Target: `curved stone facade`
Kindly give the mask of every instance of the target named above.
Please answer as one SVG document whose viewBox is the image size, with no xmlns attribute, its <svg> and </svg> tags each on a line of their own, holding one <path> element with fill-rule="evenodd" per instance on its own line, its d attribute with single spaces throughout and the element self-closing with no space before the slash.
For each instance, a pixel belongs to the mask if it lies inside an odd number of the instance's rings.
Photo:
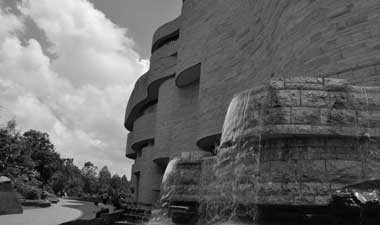
<svg viewBox="0 0 380 225">
<path fill-rule="evenodd" d="M 227 108 L 234 94 L 267 83 L 272 77 L 285 78 L 301 76 L 343 78 L 350 84 L 354 84 L 371 86 L 380 84 L 380 29 L 380 2 L 363 0 L 318 0 L 314 1 L 304 0 L 267 0 L 247 1 L 225 0 L 221 1 L 207 0 L 187 0 L 183 2 L 182 13 L 178 18 L 162 26 L 154 35 L 150 70 L 137 81 L 126 110 L 125 126 L 132 133 L 145 132 L 133 125 L 144 115 L 144 111 L 152 105 L 156 105 L 155 118 L 155 127 L 147 130 L 154 132 L 150 154 L 149 165 L 157 165 L 157 160 L 174 157 L 181 152 L 204 151 L 212 151 L 218 143 Z M 134 152 L 140 149 L 131 149 L 134 143 L 128 143 L 126 156 L 136 158 L 136 162 L 141 159 Z M 151 173 L 141 167 L 140 174 Z M 130 134 L 127 142 L 135 142 L 130 137 L 135 136 Z M 158 175 L 152 172 L 152 181 Z M 148 187 L 140 186 L 141 191 Z M 166 163 L 160 163 L 161 168 Z"/>
</svg>

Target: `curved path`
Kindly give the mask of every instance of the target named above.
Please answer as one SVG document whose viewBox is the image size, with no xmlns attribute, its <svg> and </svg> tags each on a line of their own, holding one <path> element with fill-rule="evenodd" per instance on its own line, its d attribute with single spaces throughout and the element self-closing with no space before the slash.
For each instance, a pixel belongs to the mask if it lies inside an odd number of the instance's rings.
<svg viewBox="0 0 380 225">
<path fill-rule="evenodd" d="M 52 206 L 47 208 L 24 208 L 23 214 L 5 215 L 0 216 L 0 225 L 57 225 L 61 223 L 69 221 L 80 218 L 83 219 L 87 219 L 94 218 L 96 209 L 93 203 L 88 202 L 84 202 L 73 200 L 60 199 L 60 202 L 56 204 L 52 204 Z"/>
</svg>

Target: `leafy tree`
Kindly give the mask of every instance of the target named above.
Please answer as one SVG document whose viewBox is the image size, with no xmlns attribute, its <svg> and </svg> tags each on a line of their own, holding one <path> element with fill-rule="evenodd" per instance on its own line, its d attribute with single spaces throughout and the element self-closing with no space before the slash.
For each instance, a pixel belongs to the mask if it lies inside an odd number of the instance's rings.
<svg viewBox="0 0 380 225">
<path fill-rule="evenodd" d="M 107 166 L 104 166 L 99 172 L 99 181 L 100 191 L 103 192 L 108 191 L 108 190 L 110 186 L 111 180 L 111 175 L 110 171 L 109 171 Z"/>
<path fill-rule="evenodd" d="M 62 163 L 60 168 L 52 177 L 52 188 L 56 193 L 61 192 L 61 193 L 65 191 L 72 195 L 78 195 L 82 193 L 83 191 L 84 182 L 81 171 L 78 167 L 75 166 L 73 162 L 75 160 L 71 159 L 62 159 Z"/>
<path fill-rule="evenodd" d="M 8 173 L 7 169 L 12 166 L 14 166 L 17 158 L 20 153 L 20 149 L 18 145 L 19 135 L 16 131 L 15 128 L 16 124 L 14 120 L 13 121 L 9 121 L 6 127 L 2 128 L 0 128 L 0 172 L 4 173 Z"/>
<path fill-rule="evenodd" d="M 55 152 L 54 145 L 49 141 L 49 134 L 33 130 L 28 130 L 30 131 L 25 132 L 22 137 L 26 148 L 31 151 L 31 158 L 35 163 L 35 168 L 40 175 L 41 181 L 45 184 L 47 184 L 54 173 L 59 169 L 61 162 L 59 154 Z"/>
<path fill-rule="evenodd" d="M 86 193 L 91 194 L 95 194 L 98 190 L 98 184 L 96 176 L 97 172 L 97 168 L 94 164 L 90 162 L 86 162 L 84 165 L 84 166 L 81 171 L 82 173 L 84 186 L 83 187 L 83 191 Z"/>
<path fill-rule="evenodd" d="M 130 194 L 130 185 L 128 180 L 126 176 L 127 175 L 123 175 L 121 179 L 121 186 L 120 190 L 121 188 L 120 192 L 126 194 Z"/>
<path fill-rule="evenodd" d="M 114 174 L 112 177 L 110 182 L 110 186 L 114 189 L 120 190 L 119 189 L 121 188 L 121 184 L 122 184 L 120 176 L 118 174 Z"/>
<path fill-rule="evenodd" d="M 21 134 L 16 129 L 16 123 L 13 119 L 4 127 L 0 127 L 0 173 L 11 177 L 14 181 L 17 191 L 27 198 L 39 198 L 43 189 L 57 193 L 61 192 L 66 192 L 70 195 L 93 194 L 98 194 L 106 192 L 116 201 L 120 193 L 129 194 L 129 183 L 125 175 L 122 177 L 116 174 L 112 176 L 106 165 L 97 173 L 97 168 L 92 162 L 86 162 L 81 170 L 74 163 L 74 159 L 69 159 L 61 158 L 59 154 L 55 151 L 54 145 L 49 141 L 49 134 L 34 130 L 30 130 Z"/>
</svg>

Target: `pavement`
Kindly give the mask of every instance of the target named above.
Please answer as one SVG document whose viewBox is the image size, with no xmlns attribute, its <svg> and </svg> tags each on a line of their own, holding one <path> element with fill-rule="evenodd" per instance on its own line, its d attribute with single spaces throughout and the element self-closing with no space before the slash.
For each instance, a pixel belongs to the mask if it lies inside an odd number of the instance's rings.
<svg viewBox="0 0 380 225">
<path fill-rule="evenodd" d="M 97 209 L 93 204 L 95 203 L 72 200 L 64 199 L 60 199 L 60 202 L 56 204 L 52 204 L 52 206 L 47 208 L 24 208 L 23 214 L 3 215 L 0 216 L 0 225 L 58 225 L 61 223 L 77 219 L 88 219 L 95 218 L 95 214 Z"/>
</svg>

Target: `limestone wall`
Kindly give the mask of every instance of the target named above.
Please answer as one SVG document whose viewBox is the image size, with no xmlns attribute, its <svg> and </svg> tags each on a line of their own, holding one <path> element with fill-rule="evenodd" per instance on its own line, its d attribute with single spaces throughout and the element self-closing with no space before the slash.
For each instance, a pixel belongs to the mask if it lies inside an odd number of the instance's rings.
<svg viewBox="0 0 380 225">
<path fill-rule="evenodd" d="M 172 158 L 181 154 L 181 152 L 185 152 L 200 151 L 196 145 L 195 141 L 198 130 L 198 123 L 197 119 L 198 115 L 198 84 L 194 84 L 185 88 L 177 89 L 174 82 L 174 79 L 170 79 L 163 83 L 160 88 L 157 115 L 158 120 L 156 128 L 159 132 L 156 133 L 155 150 L 155 158 L 164 157 L 164 156 Z"/>
<path fill-rule="evenodd" d="M 379 84 L 379 28 L 379 1 L 335 0 L 319 0 L 315 1 L 301 0 L 274 0 L 244 1 L 226 0 L 222 1 L 204 0 L 190 0 L 184 2 L 182 14 L 181 33 L 179 43 L 177 74 L 197 63 L 202 63 L 199 94 L 200 120 L 199 139 L 220 132 L 222 124 L 228 104 L 234 94 L 240 91 L 268 82 L 271 77 L 316 76 L 322 75 L 346 78 L 350 83 L 372 85 Z"/>
<path fill-rule="evenodd" d="M 163 173 L 157 165 L 153 161 L 152 152 L 154 149 L 153 144 L 148 146 L 143 147 L 139 150 L 141 155 L 136 158 L 134 166 L 132 172 L 133 181 L 133 185 L 139 188 L 135 189 L 135 193 L 136 201 L 141 204 L 151 205 L 155 203 L 159 198 L 159 190 Z M 139 176 L 139 182 L 136 178 L 136 175 Z"/>
<path fill-rule="evenodd" d="M 161 46 L 152 52 L 150 70 L 138 79 L 127 106 L 125 118 L 125 127 L 130 131 L 126 153 L 127 157 L 137 158 L 132 147 L 141 140 L 134 140 L 135 132 L 143 139 L 155 139 L 152 160 L 167 157 L 171 158 L 182 152 L 205 150 L 209 152 L 218 141 L 229 102 L 236 93 L 265 84 L 272 78 L 287 78 L 300 76 L 334 78 L 343 78 L 350 84 L 369 86 L 379 85 L 380 25 L 380 2 L 376 0 L 260 0 L 255 1 L 241 0 L 187 0 L 183 2 L 182 13 L 178 18 L 162 26 L 155 32 L 152 46 Z M 358 99 L 356 105 L 363 103 L 360 97 L 341 96 L 339 90 L 324 91 L 326 84 L 315 83 L 313 88 L 300 91 L 295 86 L 291 89 L 279 89 L 276 93 L 279 102 L 288 101 L 289 105 L 278 108 L 267 109 L 268 121 L 276 121 L 261 128 L 261 132 L 283 134 L 291 133 L 307 135 L 313 129 L 317 129 L 319 133 L 329 135 L 335 132 L 343 136 L 352 136 L 368 131 L 364 129 L 352 129 L 356 124 L 365 123 L 370 126 L 377 123 L 377 112 L 359 110 L 350 105 L 343 112 L 339 107 L 339 101 L 350 99 Z M 157 102 L 157 111 L 155 115 L 155 128 L 134 128 L 135 123 L 144 124 L 138 120 L 143 114 L 146 107 Z M 343 119 L 346 126 L 330 128 L 330 121 Z M 182 80 L 194 81 L 188 86 L 175 84 L 180 75 Z M 305 130 L 304 120 L 316 120 Z M 351 95 L 362 96 L 361 90 L 354 90 Z M 367 135 L 376 136 L 377 130 L 372 128 Z M 327 111 L 331 104 L 337 104 L 333 111 Z M 296 106 L 293 101 L 305 101 Z M 178 40 L 170 38 L 179 34 Z M 336 99 L 336 103 L 331 103 L 329 99 Z M 198 69 L 196 65 L 200 65 L 200 75 Z M 300 82 L 304 85 L 309 82 Z M 313 109 L 309 108 L 319 105 Z M 151 174 L 153 180 L 155 175 Z"/>
</svg>

